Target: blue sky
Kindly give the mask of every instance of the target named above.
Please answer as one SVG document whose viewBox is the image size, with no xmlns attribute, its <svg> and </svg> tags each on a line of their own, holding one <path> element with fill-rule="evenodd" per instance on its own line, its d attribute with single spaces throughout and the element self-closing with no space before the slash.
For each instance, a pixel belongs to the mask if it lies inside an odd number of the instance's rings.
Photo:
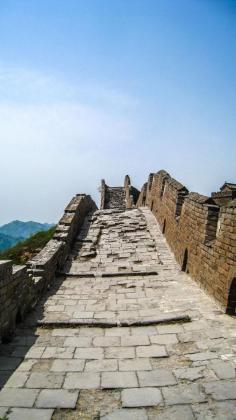
<svg viewBox="0 0 236 420">
<path fill-rule="evenodd" d="M 89 193 L 98 201 L 100 179 L 104 177 L 109 185 L 121 185 L 126 173 L 130 174 L 135 186 L 140 187 L 146 180 L 149 173 L 164 168 L 191 190 L 207 194 L 217 189 L 225 180 L 236 181 L 236 125 L 235 121 L 236 101 L 236 0 L 9 0 L 0 0 L 0 137 L 1 155 L 0 176 L 1 224 L 14 219 L 48 221 L 57 221 L 69 199 L 76 193 Z"/>
</svg>

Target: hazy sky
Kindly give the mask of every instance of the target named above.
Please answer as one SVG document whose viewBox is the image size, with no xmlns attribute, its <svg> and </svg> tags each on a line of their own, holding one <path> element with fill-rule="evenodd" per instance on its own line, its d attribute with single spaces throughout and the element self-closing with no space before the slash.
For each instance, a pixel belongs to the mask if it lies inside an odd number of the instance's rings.
<svg viewBox="0 0 236 420">
<path fill-rule="evenodd" d="M 109 185 L 121 185 L 126 173 L 130 174 L 135 186 L 141 187 L 150 172 L 166 169 L 191 190 L 207 194 L 217 189 L 226 180 L 236 182 L 236 47 L 236 0 L 5 0 L 0 0 L 0 199 L 1 203 L 0 224 L 16 219 L 56 222 L 70 198 L 77 193 L 90 193 L 97 201 L 100 179 L 104 177 Z"/>
</svg>

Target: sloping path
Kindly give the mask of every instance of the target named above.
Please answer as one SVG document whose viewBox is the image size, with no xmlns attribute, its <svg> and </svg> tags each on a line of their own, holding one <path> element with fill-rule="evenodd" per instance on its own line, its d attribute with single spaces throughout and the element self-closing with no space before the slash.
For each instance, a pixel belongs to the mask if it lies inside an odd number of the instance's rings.
<svg viewBox="0 0 236 420">
<path fill-rule="evenodd" d="M 40 420 L 55 419 L 113 420 L 196 419 L 236 419 L 236 338 L 235 319 L 224 315 L 210 298 L 185 273 L 181 273 L 152 214 L 146 207 L 123 212 L 115 209 L 99 211 L 88 217 L 63 274 L 56 279 L 54 288 L 20 328 L 12 344 L 1 346 L 0 377 L 5 384 L 0 394 L 0 416 L 9 411 L 8 419 Z M 185 322 L 188 315 L 192 322 Z"/>
</svg>

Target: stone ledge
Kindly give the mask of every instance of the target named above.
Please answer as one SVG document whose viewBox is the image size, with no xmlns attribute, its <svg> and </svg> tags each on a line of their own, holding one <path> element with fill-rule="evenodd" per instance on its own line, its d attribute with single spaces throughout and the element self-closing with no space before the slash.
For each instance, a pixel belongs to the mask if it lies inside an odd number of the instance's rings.
<svg viewBox="0 0 236 420">
<path fill-rule="evenodd" d="M 123 320 L 118 320 L 114 321 L 106 320 L 103 321 L 95 319 L 85 319 L 69 321 L 55 321 L 39 320 L 37 323 L 37 327 L 48 328 L 76 328 L 80 326 L 108 328 L 117 327 L 138 326 L 142 327 L 143 326 L 166 324 L 183 323 L 191 322 L 190 316 L 185 314 L 167 314 L 160 317 L 149 319 L 145 319 Z"/>
</svg>

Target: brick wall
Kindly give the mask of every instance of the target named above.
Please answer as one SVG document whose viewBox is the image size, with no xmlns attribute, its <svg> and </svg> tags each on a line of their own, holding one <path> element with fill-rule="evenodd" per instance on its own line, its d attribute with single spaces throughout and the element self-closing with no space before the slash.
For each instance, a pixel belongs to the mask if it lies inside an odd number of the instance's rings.
<svg viewBox="0 0 236 420">
<path fill-rule="evenodd" d="M 187 188 L 174 179 L 166 172 L 162 170 L 154 174 L 150 174 L 148 181 L 142 189 L 136 206 L 147 205 L 155 215 L 168 242 L 181 268 L 192 276 L 207 292 L 213 296 L 228 313 L 235 312 L 236 302 L 236 263 L 236 200 L 225 202 L 223 206 L 217 205 L 213 198 L 189 192 Z"/>
</svg>

